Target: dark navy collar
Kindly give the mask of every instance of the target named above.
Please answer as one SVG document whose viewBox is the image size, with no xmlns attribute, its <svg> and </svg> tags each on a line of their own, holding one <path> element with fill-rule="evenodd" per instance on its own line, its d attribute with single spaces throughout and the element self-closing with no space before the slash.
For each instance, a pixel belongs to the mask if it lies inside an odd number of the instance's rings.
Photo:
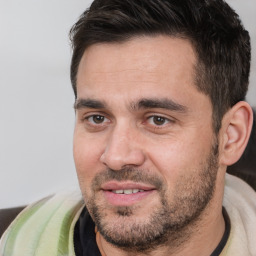
<svg viewBox="0 0 256 256">
<path fill-rule="evenodd" d="M 219 256 L 224 248 L 228 240 L 230 233 L 231 228 L 231 224 L 230 219 L 227 212 L 225 208 L 223 206 L 222 211 L 225 223 L 225 230 L 222 238 L 220 242 L 216 248 L 212 253 L 210 256 Z"/>
</svg>

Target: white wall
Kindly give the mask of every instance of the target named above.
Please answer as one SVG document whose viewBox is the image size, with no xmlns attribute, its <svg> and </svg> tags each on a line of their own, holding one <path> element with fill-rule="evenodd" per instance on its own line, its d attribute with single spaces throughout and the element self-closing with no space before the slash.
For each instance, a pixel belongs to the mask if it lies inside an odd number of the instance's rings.
<svg viewBox="0 0 256 256">
<path fill-rule="evenodd" d="M 0 0 L 0 208 L 26 204 L 62 189 L 73 187 L 78 187 L 72 155 L 72 137 L 74 122 L 74 112 L 72 108 L 74 99 L 69 78 L 69 68 L 71 53 L 68 38 L 68 32 L 71 26 L 88 6 L 91 0 L 54 0 L 50 1 L 44 0 Z M 256 36 L 256 0 L 228 0 L 241 15 L 246 27 L 250 30 L 254 46 L 251 82 L 251 87 L 248 98 L 249 102 L 256 105 L 256 58 L 255 54 Z"/>
<path fill-rule="evenodd" d="M 230 4 L 231 7 L 233 7 L 239 15 L 245 27 L 249 32 L 251 37 L 252 51 L 252 60 L 251 67 L 250 84 L 248 93 L 247 97 L 247 101 L 253 106 L 256 106 L 256 0 L 226 0 L 226 2 Z"/>
<path fill-rule="evenodd" d="M 0 0 L 0 113 L 0 208 L 18 205 L 26 204 L 64 188 L 78 186 L 72 156 L 72 137 L 74 122 L 74 115 L 73 106 L 74 98 L 69 79 L 69 68 L 71 53 L 68 36 L 69 30 L 79 16 L 89 5 L 90 1 L 78 0 Z"/>
</svg>

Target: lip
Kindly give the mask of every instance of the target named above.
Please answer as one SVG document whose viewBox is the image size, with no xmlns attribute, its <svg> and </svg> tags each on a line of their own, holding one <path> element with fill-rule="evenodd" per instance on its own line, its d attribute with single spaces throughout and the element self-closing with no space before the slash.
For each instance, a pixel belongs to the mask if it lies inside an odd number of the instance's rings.
<svg viewBox="0 0 256 256">
<path fill-rule="evenodd" d="M 151 195 L 156 192 L 156 188 L 152 186 L 144 184 L 137 183 L 131 182 L 117 182 L 113 181 L 111 182 L 105 183 L 101 188 L 103 192 L 105 198 L 110 205 L 115 206 L 130 206 L 136 203 L 139 203 L 144 200 Z M 135 193 L 129 194 L 117 194 L 111 191 L 116 190 L 127 190 L 129 189 L 134 189 L 143 190 L 143 191 Z"/>
<path fill-rule="evenodd" d="M 106 183 L 101 186 L 101 189 L 105 191 L 117 190 L 134 189 L 145 190 L 143 191 L 155 190 L 155 187 L 153 186 L 148 185 L 139 183 L 133 182 L 128 181 L 124 182 L 111 181 Z"/>
</svg>

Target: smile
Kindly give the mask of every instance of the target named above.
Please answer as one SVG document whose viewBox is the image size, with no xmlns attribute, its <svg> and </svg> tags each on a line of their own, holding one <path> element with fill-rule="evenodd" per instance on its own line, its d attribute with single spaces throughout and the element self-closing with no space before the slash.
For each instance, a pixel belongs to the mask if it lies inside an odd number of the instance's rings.
<svg viewBox="0 0 256 256">
<path fill-rule="evenodd" d="M 123 189 L 125 190 L 119 189 L 121 190 L 113 190 L 110 192 L 117 194 L 127 194 L 125 195 L 135 194 L 140 192 L 144 192 L 144 190 L 138 189 Z"/>
<path fill-rule="evenodd" d="M 131 181 L 120 181 L 122 182 L 114 181 L 108 181 L 110 182 L 104 183 L 101 187 L 101 191 L 102 191 L 106 201 L 109 204 L 113 206 L 129 206 L 133 205 L 137 203 L 142 203 L 142 201 L 147 200 L 146 198 L 153 196 L 157 191 L 155 187 L 153 186 L 148 184 L 138 183 Z"/>
</svg>

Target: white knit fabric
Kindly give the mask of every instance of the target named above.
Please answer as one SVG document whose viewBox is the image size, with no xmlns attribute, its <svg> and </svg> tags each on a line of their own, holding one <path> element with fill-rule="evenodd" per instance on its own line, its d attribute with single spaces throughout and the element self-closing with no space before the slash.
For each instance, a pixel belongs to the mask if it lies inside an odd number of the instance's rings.
<svg viewBox="0 0 256 256">
<path fill-rule="evenodd" d="M 256 256 L 256 192 L 248 185 L 240 179 L 231 175 L 227 174 L 225 183 L 226 182 L 224 195 L 223 204 L 227 211 L 231 222 L 231 233 L 226 246 L 220 256 Z"/>
</svg>

